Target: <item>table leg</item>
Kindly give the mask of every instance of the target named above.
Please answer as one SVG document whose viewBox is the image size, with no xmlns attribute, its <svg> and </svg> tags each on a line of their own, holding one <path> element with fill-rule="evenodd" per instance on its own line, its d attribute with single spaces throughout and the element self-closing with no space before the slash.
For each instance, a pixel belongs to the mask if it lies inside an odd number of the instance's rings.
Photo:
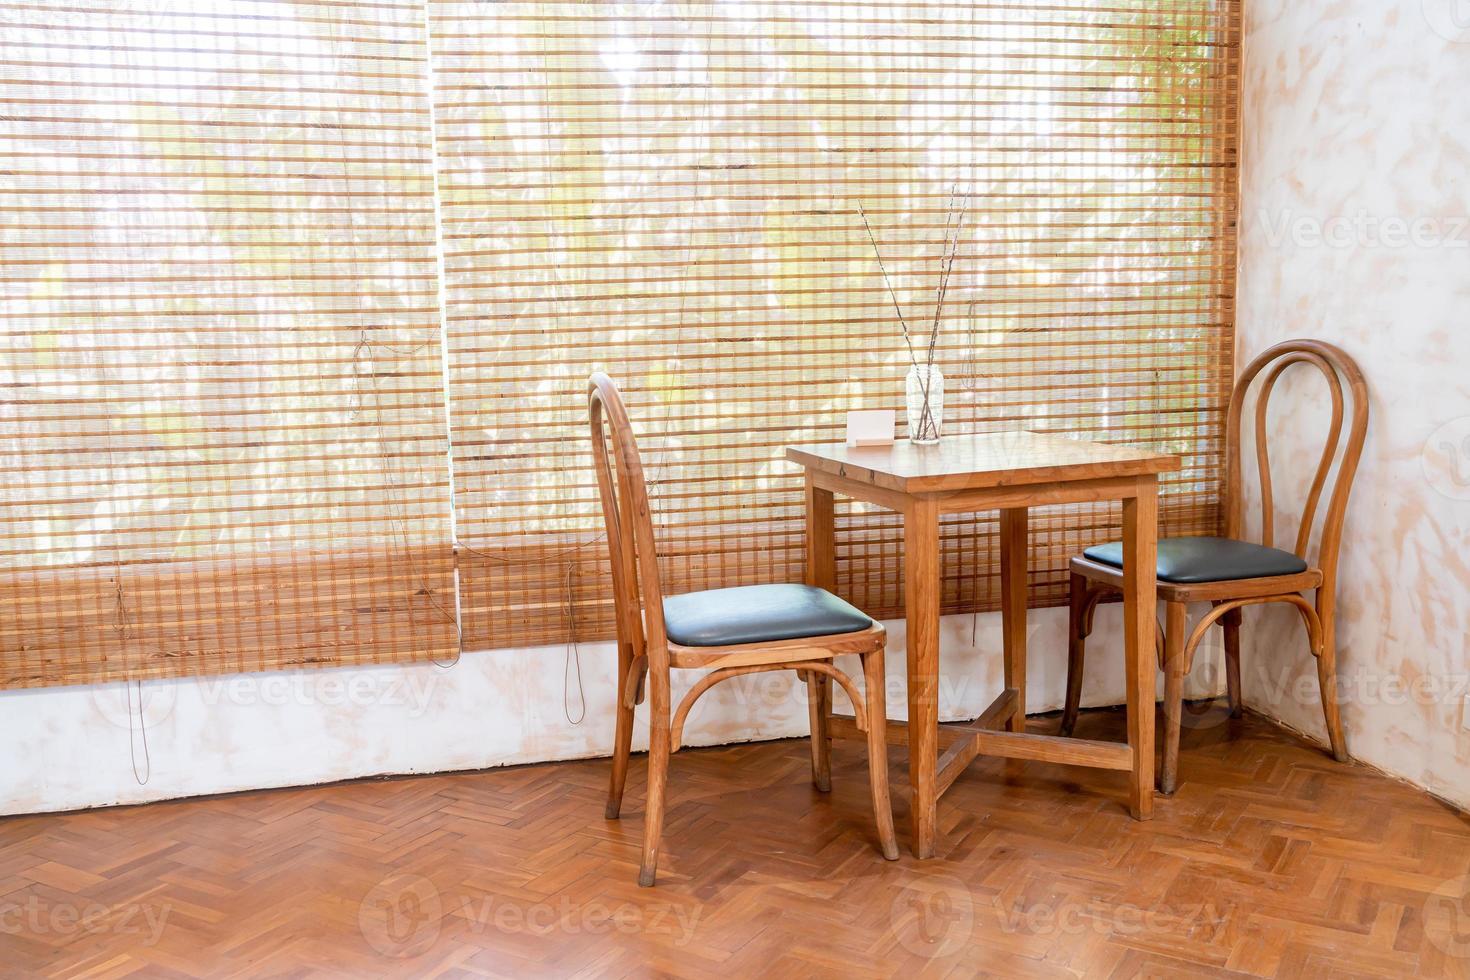
<svg viewBox="0 0 1470 980">
<path fill-rule="evenodd" d="M 812 474 L 808 470 L 805 486 L 806 520 L 806 583 L 831 591 L 835 590 L 835 513 L 833 492 L 815 486 Z M 820 792 L 830 791 L 830 747 L 831 677 L 813 672 L 808 677 L 810 737 L 813 783 Z"/>
<path fill-rule="evenodd" d="M 1157 479 L 1150 477 L 1139 481 L 1137 496 L 1123 500 L 1123 577 L 1128 736 L 1132 757 L 1130 793 L 1130 811 L 1135 819 L 1146 820 L 1152 817 L 1154 785 L 1156 682 L 1155 632 L 1156 624 Z"/>
<path fill-rule="evenodd" d="M 834 495 L 831 491 L 816 486 L 809 470 L 805 484 L 806 554 L 805 576 L 807 584 L 833 591 L 835 587 L 835 516 Z"/>
<path fill-rule="evenodd" d="M 1026 508 L 1015 508 L 1000 511 L 1000 547 L 1004 672 L 1005 687 L 1016 692 L 1014 710 L 1006 722 L 1006 730 L 1014 732 L 1025 732 L 1026 717 L 1027 615 L 1027 570 L 1028 512 Z"/>
<path fill-rule="evenodd" d="M 831 747 L 830 720 L 832 708 L 831 676 L 814 672 L 807 672 L 806 677 L 810 726 L 810 744 L 813 786 L 821 792 L 831 792 Z"/>
<path fill-rule="evenodd" d="M 913 852 L 921 859 L 933 857 L 937 835 L 937 790 L 940 580 L 939 513 L 936 501 L 921 498 L 913 501 L 904 514 L 904 552 L 907 651 L 909 766 L 913 828 Z"/>
</svg>

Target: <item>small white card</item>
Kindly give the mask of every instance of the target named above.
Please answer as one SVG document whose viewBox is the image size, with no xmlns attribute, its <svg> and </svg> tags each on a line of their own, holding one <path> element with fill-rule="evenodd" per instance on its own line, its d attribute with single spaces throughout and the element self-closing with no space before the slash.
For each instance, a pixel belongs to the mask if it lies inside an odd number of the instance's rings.
<svg viewBox="0 0 1470 980">
<path fill-rule="evenodd" d="M 875 446 L 889 445 L 895 442 L 895 410 L 873 410 L 849 411 L 847 418 L 847 433 L 846 444 L 850 447 Z"/>
</svg>

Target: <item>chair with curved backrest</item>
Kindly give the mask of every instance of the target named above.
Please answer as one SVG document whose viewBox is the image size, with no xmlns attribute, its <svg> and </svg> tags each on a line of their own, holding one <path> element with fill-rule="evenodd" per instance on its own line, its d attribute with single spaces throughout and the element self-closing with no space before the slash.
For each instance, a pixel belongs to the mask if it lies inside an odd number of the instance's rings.
<svg viewBox="0 0 1470 980">
<path fill-rule="evenodd" d="M 813 780 L 820 791 L 830 790 L 829 740 L 826 727 L 826 704 L 832 680 L 841 685 L 853 703 L 858 727 L 867 733 L 871 793 L 882 854 L 891 861 L 898 858 L 887 780 L 884 654 L 884 627 L 826 590 L 804 585 L 762 585 L 730 588 L 663 597 L 643 469 L 632 429 L 618 388 L 605 373 L 591 376 L 589 406 L 594 464 L 609 545 L 619 654 L 619 681 L 613 761 L 606 817 L 619 817 L 629 758 L 636 705 L 643 702 L 646 685 L 651 719 L 646 816 L 639 885 L 654 884 L 662 826 L 669 756 L 679 749 L 688 712 L 701 695 L 723 680 L 760 671 L 795 670 L 807 683 L 811 707 Z M 671 712 L 671 668 L 710 668 Z M 865 698 L 846 674 L 833 667 L 833 658 L 850 653 L 860 658 L 865 682 Z"/>
<path fill-rule="evenodd" d="M 1172 794 L 1176 786 L 1183 684 L 1201 640 L 1216 622 L 1223 627 L 1230 709 L 1234 717 L 1241 713 L 1239 628 L 1243 606 L 1283 602 L 1296 608 L 1305 624 L 1310 650 L 1316 657 L 1325 720 L 1333 755 L 1339 762 L 1347 759 L 1336 697 L 1335 598 L 1338 559 L 1346 507 L 1364 443 L 1368 417 L 1367 385 L 1356 363 L 1336 346 L 1313 340 L 1291 340 L 1271 347 L 1248 365 L 1232 392 L 1227 418 L 1226 537 L 1160 539 L 1157 572 L 1159 597 L 1167 604 L 1160 663 L 1165 673 L 1164 761 L 1160 769 L 1161 791 Z M 1307 493 L 1293 551 L 1274 549 L 1274 508 L 1266 427 L 1270 395 L 1284 371 L 1298 363 L 1316 367 L 1327 381 L 1332 410 L 1323 452 Z M 1069 735 L 1075 726 L 1080 698 L 1086 639 L 1097 602 L 1122 585 L 1121 546 L 1115 543 L 1094 547 L 1072 559 L 1067 699 L 1061 730 Z M 1246 399 L 1254 381 L 1265 372 L 1254 416 L 1254 440 L 1263 507 L 1261 544 L 1244 541 L 1241 427 Z M 1336 470 L 1318 538 L 1314 564 L 1307 560 L 1317 513 L 1336 460 Z M 1214 607 L 1187 633 L 1186 603 L 1209 601 Z M 1309 602 L 1301 593 L 1315 589 L 1315 601 Z M 1352 403 L 1345 408 L 1344 385 Z"/>
</svg>

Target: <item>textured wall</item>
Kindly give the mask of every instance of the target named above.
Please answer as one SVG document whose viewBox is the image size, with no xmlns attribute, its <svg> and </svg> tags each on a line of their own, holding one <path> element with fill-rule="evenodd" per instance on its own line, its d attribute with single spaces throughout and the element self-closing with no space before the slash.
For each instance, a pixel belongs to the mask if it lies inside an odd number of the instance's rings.
<svg viewBox="0 0 1470 980">
<path fill-rule="evenodd" d="M 143 692 L 152 773 L 146 786 L 136 783 L 132 764 L 145 773 L 141 732 L 130 728 L 124 685 L 0 692 L 0 714 L 10 735 L 0 752 L 0 813 L 40 812 L 277 786 L 302 785 L 371 775 L 445 771 L 605 755 L 611 746 L 615 654 L 607 644 L 593 644 L 580 651 L 587 702 L 585 720 L 573 726 L 563 705 L 564 650 L 556 648 L 468 653 L 453 668 L 405 665 L 145 682 Z M 808 728 L 804 686 L 793 687 L 790 672 L 728 681 L 707 695 L 690 716 L 686 741 L 700 745 L 805 735 Z M 973 718 L 1002 687 L 999 615 L 947 617 L 942 634 L 941 710 L 946 718 Z M 1049 609 L 1031 612 L 1030 704 L 1033 711 L 1060 706 L 1065 676 L 1065 610 Z M 1123 700 L 1119 607 L 1107 606 L 1098 612 L 1096 654 L 1088 673 L 1085 703 L 1110 704 Z M 889 716 L 905 717 L 903 623 L 890 623 Z M 640 715 L 634 748 L 646 745 L 646 718 Z M 678 672 L 676 697 L 697 674 Z M 1201 670 L 1197 684 L 1213 683 L 1219 672 Z M 573 683 L 569 716 L 580 714 Z"/>
<path fill-rule="evenodd" d="M 1245 134 L 1238 348 L 1241 364 L 1271 343 L 1294 336 L 1312 336 L 1338 343 L 1359 361 L 1372 388 L 1370 434 L 1349 517 L 1343 557 L 1339 641 L 1344 719 L 1350 754 L 1470 806 L 1470 736 L 1465 706 L 1470 676 L 1470 323 L 1470 4 L 1463 0 L 1336 0 L 1330 3 L 1253 0 L 1247 4 L 1243 106 Z M 1296 728 L 1324 737 L 1313 666 L 1292 612 L 1246 613 L 1245 660 L 1248 702 Z M 1308 434 L 1322 432 L 1322 389 L 1301 378 L 1280 393 L 1281 409 L 1273 413 L 1278 481 L 1291 485 L 1277 508 L 1279 521 L 1295 511 L 1319 450 Z"/>
</svg>

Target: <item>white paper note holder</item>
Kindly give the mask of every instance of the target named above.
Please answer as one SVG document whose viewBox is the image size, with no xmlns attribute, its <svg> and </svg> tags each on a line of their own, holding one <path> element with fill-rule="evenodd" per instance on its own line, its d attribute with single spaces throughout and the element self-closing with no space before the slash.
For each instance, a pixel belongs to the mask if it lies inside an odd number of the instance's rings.
<svg viewBox="0 0 1470 980">
<path fill-rule="evenodd" d="M 850 447 L 884 446 L 893 444 L 895 440 L 895 411 L 891 409 L 885 410 L 872 410 L 850 411 L 847 417 L 847 431 L 846 444 Z"/>
</svg>

